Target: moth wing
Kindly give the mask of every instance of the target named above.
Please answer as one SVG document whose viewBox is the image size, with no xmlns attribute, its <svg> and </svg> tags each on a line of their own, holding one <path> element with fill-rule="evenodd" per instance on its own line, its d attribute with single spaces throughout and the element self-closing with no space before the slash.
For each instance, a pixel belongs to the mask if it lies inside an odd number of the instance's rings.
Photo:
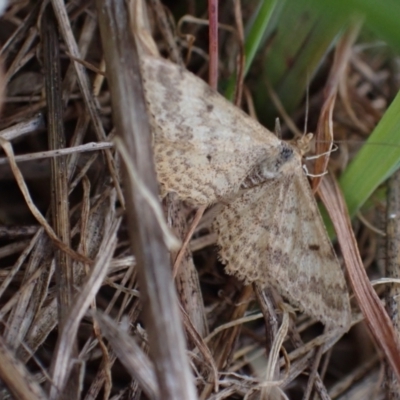
<svg viewBox="0 0 400 400">
<path fill-rule="evenodd" d="M 249 283 L 256 281 L 273 285 L 292 304 L 331 327 L 349 328 L 351 317 L 349 298 L 345 278 L 328 237 L 315 200 L 300 164 L 295 164 L 292 175 L 288 172 L 280 177 L 257 187 L 250 189 L 230 204 L 225 206 L 221 214 L 215 220 L 221 259 L 226 263 L 226 271 Z"/>
<path fill-rule="evenodd" d="M 153 131 L 153 141 L 157 173 L 164 192 L 175 191 L 183 199 L 198 205 L 212 203 L 230 196 L 239 190 L 240 185 L 254 167 L 267 157 L 278 157 L 282 141 L 211 88 L 203 81 L 185 69 L 162 58 L 145 55 L 141 60 L 143 82 L 148 111 Z"/>
</svg>

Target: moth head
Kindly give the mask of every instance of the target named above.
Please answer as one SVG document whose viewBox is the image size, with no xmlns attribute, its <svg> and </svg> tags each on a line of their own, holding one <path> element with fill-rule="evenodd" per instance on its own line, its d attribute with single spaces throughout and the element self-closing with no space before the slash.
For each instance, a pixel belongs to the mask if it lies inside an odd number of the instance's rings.
<svg viewBox="0 0 400 400">
<path fill-rule="evenodd" d="M 296 140 L 295 144 L 296 146 L 299 150 L 302 156 L 303 156 L 310 151 L 310 146 L 314 135 L 311 133 L 307 133 L 300 138 Z"/>
</svg>

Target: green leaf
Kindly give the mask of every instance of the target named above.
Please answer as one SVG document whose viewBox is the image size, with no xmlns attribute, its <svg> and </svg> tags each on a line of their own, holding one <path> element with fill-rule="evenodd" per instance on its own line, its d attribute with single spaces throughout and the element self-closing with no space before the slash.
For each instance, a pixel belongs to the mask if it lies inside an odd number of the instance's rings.
<svg viewBox="0 0 400 400">
<path fill-rule="evenodd" d="M 371 195 L 399 166 L 400 160 L 400 92 L 393 101 L 363 147 L 347 168 L 341 177 L 339 182 L 343 192 L 349 211 L 352 218 L 355 214 Z"/>
</svg>

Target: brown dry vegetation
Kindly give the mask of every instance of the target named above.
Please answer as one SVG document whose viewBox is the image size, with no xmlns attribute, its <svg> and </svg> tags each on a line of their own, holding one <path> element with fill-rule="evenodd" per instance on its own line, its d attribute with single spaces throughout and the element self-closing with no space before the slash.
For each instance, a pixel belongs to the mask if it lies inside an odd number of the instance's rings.
<svg viewBox="0 0 400 400">
<path fill-rule="evenodd" d="M 348 334 L 325 331 L 322 325 L 303 314 L 282 313 L 282 298 L 271 288 L 247 286 L 224 274 L 215 246 L 215 235 L 211 230 L 212 215 L 206 212 L 199 222 L 173 282 L 171 271 L 177 253 L 168 254 L 157 218 L 134 185 L 120 173 L 121 157 L 116 154 L 112 140 L 117 134 L 123 137 L 141 178 L 155 194 L 157 189 L 146 122 L 140 101 L 140 86 L 128 71 L 138 72 L 124 1 L 64 1 L 14 1 L 0 21 L 0 40 L 4 75 L 0 77 L 6 88 L 0 121 L 0 135 L 4 151 L 0 159 L 0 381 L 0 398 L 37 399 L 51 398 L 192 399 L 205 399 L 280 398 L 283 391 L 289 399 L 328 398 L 364 399 L 397 398 L 397 382 L 391 366 L 400 365 L 392 329 L 376 298 L 368 298 L 370 289 L 353 289 L 364 313 L 373 310 L 366 323 L 353 300 L 353 326 Z M 372 55 L 353 43 L 359 29 L 353 26 L 336 49 L 336 69 L 330 52 L 312 84 L 309 106 L 309 129 L 318 130 L 334 104 L 334 136 L 341 144 L 330 160 L 330 169 L 339 176 L 357 151 L 360 143 L 377 124 L 398 87 L 386 53 Z M 362 262 L 371 278 L 382 277 L 386 258 L 384 207 L 378 197 L 362 218 L 352 224 L 362 258 L 354 255 L 354 265 Z M 178 37 L 168 10 L 153 0 L 148 12 L 160 53 L 178 62 L 189 54 L 190 35 Z M 196 212 L 170 197 L 163 204 L 168 223 L 183 241 Z M 188 32 L 197 39 L 189 63 L 191 69 L 207 80 L 207 30 L 195 24 L 189 24 Z M 224 79 L 231 74 L 240 40 L 228 30 L 221 35 L 220 76 Z M 268 63 L 269 42 L 242 87 L 245 108 L 252 111 L 252 90 L 256 91 L 262 62 Z M 334 197 L 333 184 L 319 190 L 334 221 L 347 221 L 347 212 L 328 200 Z M 204 17 L 205 5 L 183 0 L 174 12 Z M 336 103 L 328 95 L 336 75 L 348 77 Z M 220 19 L 239 33 L 232 7 L 223 6 Z M 391 306 L 396 328 L 396 289 L 386 294 L 380 285 L 379 292 Z M 289 115 L 297 124 L 303 125 L 305 104 L 301 104 Z M 399 176 L 392 179 L 389 203 L 395 208 Z M 255 4 L 244 2 L 240 10 L 244 21 L 253 13 Z M 344 226 L 337 234 L 341 245 L 353 239 Z M 353 248 L 342 251 L 348 269 L 351 262 Z M 127 86 L 133 93 L 128 102 L 124 93 Z M 396 226 L 390 226 L 388 231 L 395 237 Z M 351 58 L 340 57 L 345 50 L 350 52 Z M 133 112 L 126 106 L 137 100 Z M 282 135 L 289 135 L 286 120 Z M 396 236 L 391 248 L 396 255 Z M 360 277 L 349 270 L 350 279 Z M 129 51 L 129 56 L 115 57 Z"/>
</svg>

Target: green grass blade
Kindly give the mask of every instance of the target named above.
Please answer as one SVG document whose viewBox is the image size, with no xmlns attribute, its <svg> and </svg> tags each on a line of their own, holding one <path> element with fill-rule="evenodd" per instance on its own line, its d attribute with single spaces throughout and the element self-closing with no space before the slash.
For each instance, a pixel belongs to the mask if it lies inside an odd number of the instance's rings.
<svg viewBox="0 0 400 400">
<path fill-rule="evenodd" d="M 400 92 L 399 92 L 386 112 L 363 147 L 345 171 L 339 181 L 349 210 L 350 215 L 352 218 L 360 208 L 377 188 L 381 184 L 399 167 L 400 159 Z"/>
<path fill-rule="evenodd" d="M 259 10 L 256 11 L 256 15 L 253 23 L 246 37 L 245 48 L 245 75 L 246 75 L 253 60 L 257 51 L 259 48 L 266 30 L 269 22 L 274 11 L 276 6 L 277 0 L 263 0 L 261 2 Z"/>
<path fill-rule="evenodd" d="M 266 31 L 269 22 L 276 6 L 277 0 L 261 0 L 259 6 L 256 11 L 254 19 L 246 36 L 244 49 L 245 53 L 245 77 L 250 67 L 250 66 L 254 59 L 256 53 L 259 48 Z M 236 81 L 236 74 L 230 78 L 226 92 L 226 96 L 229 100 L 233 98 Z"/>
</svg>

